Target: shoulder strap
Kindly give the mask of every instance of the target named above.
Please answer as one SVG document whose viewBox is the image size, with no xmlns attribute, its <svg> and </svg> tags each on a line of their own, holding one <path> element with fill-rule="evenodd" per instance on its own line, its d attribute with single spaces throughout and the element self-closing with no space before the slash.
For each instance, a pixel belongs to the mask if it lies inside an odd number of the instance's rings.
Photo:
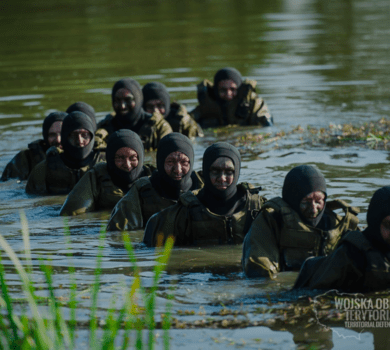
<svg viewBox="0 0 390 350">
<path fill-rule="evenodd" d="M 139 192 L 144 191 L 152 188 L 152 185 L 149 179 L 150 178 L 146 176 L 140 178 L 134 182 L 134 186 L 136 187 Z"/>
<path fill-rule="evenodd" d="M 210 95 L 213 96 L 214 96 L 213 89 L 213 83 L 207 79 L 205 79 L 197 85 L 197 93 L 198 101 L 200 102 L 204 99 L 209 97 Z"/>
<path fill-rule="evenodd" d="M 191 207 L 191 206 L 199 204 L 199 201 L 193 192 L 189 191 L 184 193 L 180 196 L 179 201 L 186 207 Z"/>
<path fill-rule="evenodd" d="M 339 199 L 335 199 L 326 203 L 326 207 L 331 210 L 333 211 L 338 209 L 342 209 L 346 215 L 340 220 L 344 222 L 346 230 L 356 230 L 358 226 L 359 220 L 357 216 L 357 215 L 360 211 L 360 209 L 359 208 L 350 206 L 349 204 L 344 201 Z"/>
<path fill-rule="evenodd" d="M 364 251 L 368 251 L 373 249 L 372 245 L 371 244 L 367 238 L 359 231 L 351 231 L 346 234 L 342 238 L 340 242 L 348 242 L 350 243 L 360 250 Z"/>
</svg>

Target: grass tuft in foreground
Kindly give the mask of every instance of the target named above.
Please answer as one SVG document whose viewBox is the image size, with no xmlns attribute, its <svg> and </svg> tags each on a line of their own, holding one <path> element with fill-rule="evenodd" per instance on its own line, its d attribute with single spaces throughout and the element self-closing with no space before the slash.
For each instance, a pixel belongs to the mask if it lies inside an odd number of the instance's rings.
<svg viewBox="0 0 390 350">
<path fill-rule="evenodd" d="M 31 256 L 29 235 L 26 217 L 21 213 L 22 230 L 24 245 L 24 261 L 20 260 L 6 240 L 0 234 L 0 282 L 1 286 L 0 307 L 0 349 L 38 349 L 42 350 L 63 349 L 75 349 L 76 332 L 78 328 L 77 315 L 77 286 L 75 282 L 75 269 L 71 263 L 69 269 L 70 283 L 70 294 L 68 306 L 70 310 L 68 320 L 64 316 L 64 309 L 55 293 L 53 269 L 48 259 L 39 259 L 39 266 L 44 276 L 48 292 L 48 298 L 39 297 L 36 292 L 31 277 L 33 266 Z M 98 300 L 105 234 L 103 228 L 100 233 L 99 244 L 96 266 L 94 273 L 95 277 L 91 293 L 91 307 L 88 325 L 89 329 L 89 349 L 127 349 L 131 347 L 137 349 L 154 349 L 155 342 L 153 332 L 156 328 L 155 317 L 155 306 L 156 295 L 159 279 L 168 261 L 173 245 L 173 239 L 169 238 L 166 243 L 163 250 L 158 256 L 154 270 L 153 286 L 147 290 L 143 287 L 134 251 L 128 234 L 123 234 L 124 243 L 134 270 L 134 281 L 130 287 L 123 286 L 125 298 L 122 308 L 115 309 L 116 299 L 114 295 L 106 315 L 105 319 L 98 322 L 97 314 L 98 308 Z M 21 280 L 22 288 L 26 301 L 22 306 L 22 312 L 20 300 L 14 300 L 7 286 L 6 273 L 2 259 L 4 252 L 11 261 Z M 171 306 L 169 302 L 162 323 L 164 334 L 163 343 L 165 349 L 169 349 L 169 336 L 168 332 L 171 322 Z M 148 333 L 148 340 L 145 344 L 142 332 L 146 329 Z M 66 228 L 66 239 L 69 248 L 70 238 L 70 231 Z M 68 257 L 71 262 L 72 256 L 70 247 Z M 142 306 L 138 299 L 139 295 L 142 299 Z M 135 334 L 135 339 L 130 338 Z"/>
</svg>

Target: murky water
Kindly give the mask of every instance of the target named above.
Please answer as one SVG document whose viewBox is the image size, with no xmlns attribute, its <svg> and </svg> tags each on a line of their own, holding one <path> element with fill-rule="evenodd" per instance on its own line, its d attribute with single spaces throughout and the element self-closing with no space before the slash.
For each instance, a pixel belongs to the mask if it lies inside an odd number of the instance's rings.
<svg viewBox="0 0 390 350">
<path fill-rule="evenodd" d="M 42 119 L 51 111 L 64 110 L 75 101 L 84 101 L 94 106 L 99 119 L 111 110 L 110 92 L 115 81 L 126 76 L 134 77 L 142 84 L 155 80 L 165 83 L 173 98 L 186 104 L 190 109 L 196 105 L 196 85 L 202 78 L 210 78 L 220 67 L 235 66 L 246 77 L 257 80 L 260 93 L 268 103 L 276 123 L 265 131 L 272 133 L 299 125 L 325 126 L 335 124 L 375 121 L 390 114 L 389 88 L 390 6 L 389 1 L 339 0 L 324 1 L 308 0 L 278 0 L 270 2 L 223 0 L 189 2 L 147 0 L 127 2 L 102 0 L 58 1 L 39 0 L 32 2 L 2 2 L 0 6 L 0 75 L 0 170 L 20 150 L 40 136 Z M 175 249 L 159 290 L 158 311 L 164 311 L 170 289 L 174 285 L 174 313 L 183 310 L 195 310 L 195 316 L 180 316 L 187 321 L 209 317 L 225 306 L 237 310 L 244 310 L 251 321 L 265 316 L 254 312 L 258 306 L 270 307 L 268 298 L 276 305 L 277 301 L 294 302 L 297 297 L 285 292 L 294 283 L 295 273 L 281 274 L 276 281 L 245 280 L 240 268 L 241 247 Z M 0 184 L 0 230 L 20 256 L 24 254 L 20 232 L 19 209 L 25 211 L 29 224 L 34 265 L 40 256 L 51 257 L 56 272 L 55 279 L 59 294 L 67 295 L 69 283 L 67 269 L 71 263 L 76 267 L 79 290 L 87 294 L 93 280 L 92 270 L 95 266 L 100 227 L 106 223 L 110 212 L 92 213 L 69 219 L 72 261 L 66 257 L 64 220 L 57 215 L 65 197 L 37 197 L 25 195 L 23 182 L 10 181 Z M 368 200 L 377 188 L 389 184 L 390 168 L 388 152 L 354 147 L 343 148 L 311 147 L 303 145 L 295 136 L 279 141 L 279 148 L 243 149 L 243 167 L 240 180 L 263 186 L 263 195 L 269 198 L 280 195 L 284 176 L 291 167 L 303 163 L 316 164 L 326 176 L 329 197 L 343 199 L 362 209 L 359 217 L 364 225 Z M 300 334 L 297 328 L 249 327 L 232 331 L 221 330 L 174 330 L 171 334 L 174 348 L 190 342 L 193 349 L 234 347 L 282 349 L 295 348 L 296 344 L 306 345 L 310 337 L 317 338 L 326 348 L 380 349 L 387 337 L 379 332 L 359 333 L 341 328 L 347 338 L 338 336 L 337 332 Z M 111 297 L 120 291 L 122 282 L 129 285 L 132 280 L 132 270 L 119 236 L 109 234 L 105 242 L 101 295 L 99 305 L 102 311 L 108 308 Z M 140 243 L 143 232 L 131 233 L 145 286 L 153 283 L 151 274 L 155 253 Z M 217 138 L 210 130 L 202 142 L 196 143 L 196 169 L 200 169 L 203 150 Z M 241 128 L 220 137 L 233 140 L 246 132 L 258 133 L 263 130 Z M 87 319 L 90 300 L 81 298 L 79 320 Z M 10 284 L 17 291 L 19 283 L 15 275 L 9 274 Z M 43 282 L 43 275 L 35 267 L 34 278 Z M 153 162 L 154 154 L 149 154 L 146 159 Z"/>
</svg>

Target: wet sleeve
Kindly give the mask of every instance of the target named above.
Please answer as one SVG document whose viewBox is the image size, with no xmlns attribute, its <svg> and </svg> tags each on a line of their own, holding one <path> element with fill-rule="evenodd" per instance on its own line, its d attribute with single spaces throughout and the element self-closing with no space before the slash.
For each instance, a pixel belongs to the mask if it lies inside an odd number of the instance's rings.
<svg viewBox="0 0 390 350">
<path fill-rule="evenodd" d="M 179 119 L 180 126 L 178 132 L 179 132 L 185 135 L 190 138 L 201 137 L 205 136 L 204 135 L 203 131 L 199 124 L 195 121 L 187 111 L 187 110 L 184 105 L 180 105 L 177 113 L 175 117 Z M 174 129 L 173 126 L 172 129 Z"/>
<path fill-rule="evenodd" d="M 280 257 L 277 239 L 280 229 L 273 215 L 267 210 L 262 210 L 253 222 L 244 240 L 243 247 L 242 265 L 245 273 L 248 277 L 271 277 L 279 271 L 279 263 Z"/>
<path fill-rule="evenodd" d="M 181 220 L 182 214 L 181 216 L 180 204 L 176 204 L 163 210 L 158 213 L 154 214 L 148 221 L 145 228 L 144 238 L 143 240 L 146 245 L 150 247 L 155 246 L 159 247 L 164 245 L 166 240 L 170 236 L 177 237 L 183 230 L 183 220 Z M 176 239 L 176 246 L 178 242 Z"/>
<path fill-rule="evenodd" d="M 64 203 L 60 211 L 60 216 L 72 216 L 81 214 L 87 212 L 94 211 L 96 207 L 96 203 L 99 195 L 95 169 L 91 169 L 81 178 L 69 194 Z"/>
<path fill-rule="evenodd" d="M 354 246 L 343 244 L 330 255 L 326 257 L 319 257 L 306 260 L 302 267 L 294 286 L 294 289 L 300 288 L 315 289 L 325 289 L 356 290 L 360 290 L 364 287 L 362 281 L 364 274 L 353 261 L 359 260 L 364 262 L 365 258 Z"/>
<path fill-rule="evenodd" d="M 252 112 L 250 120 L 250 125 L 254 125 L 271 126 L 273 125 L 273 118 L 269 110 L 267 105 L 263 99 L 254 92 L 252 92 L 252 100 L 254 100 L 254 103 Z"/>
<path fill-rule="evenodd" d="M 30 173 L 30 164 L 29 160 L 28 149 L 20 151 L 18 154 L 17 153 L 14 157 L 6 166 L 2 174 L 1 181 L 5 181 L 11 178 L 17 178 L 21 180 L 26 180 Z"/>
<path fill-rule="evenodd" d="M 136 186 L 132 186 L 125 196 L 117 203 L 112 212 L 107 227 L 107 231 L 115 231 L 132 230 L 139 229 L 144 227 L 143 214 L 142 216 L 141 204 L 137 187 Z"/>
<path fill-rule="evenodd" d="M 169 123 L 164 119 L 162 119 L 159 123 L 158 127 L 157 128 L 157 137 L 158 141 L 157 144 L 162 138 L 168 134 L 173 132 L 171 127 Z M 155 148 L 157 148 L 157 145 L 156 146 Z"/>
<path fill-rule="evenodd" d="M 36 165 L 33 169 L 29 177 L 28 178 L 26 188 L 26 193 L 31 194 L 47 194 L 46 179 L 46 160 L 43 160 L 43 161 Z"/>
</svg>

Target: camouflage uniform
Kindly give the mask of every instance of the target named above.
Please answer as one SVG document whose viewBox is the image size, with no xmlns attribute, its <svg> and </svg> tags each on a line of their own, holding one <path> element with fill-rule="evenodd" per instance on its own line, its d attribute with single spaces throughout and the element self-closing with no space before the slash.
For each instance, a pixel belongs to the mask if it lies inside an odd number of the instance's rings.
<svg viewBox="0 0 390 350">
<path fill-rule="evenodd" d="M 28 149 L 23 150 L 18 153 L 7 165 L 4 170 L 2 174 L 1 180 L 5 181 L 11 178 L 17 178 L 20 180 L 26 180 L 30 174 L 33 168 L 39 163 L 46 158 L 46 151 L 48 147 L 44 140 L 36 140 L 28 145 Z"/>
<path fill-rule="evenodd" d="M 265 203 L 260 213 L 252 225 L 244 240 L 242 263 L 244 271 L 248 277 L 267 276 L 271 277 L 278 271 L 299 270 L 305 259 L 311 256 L 326 255 L 333 251 L 341 236 L 346 232 L 357 228 L 358 220 L 356 216 L 358 209 L 351 207 L 345 202 L 338 200 L 327 202 L 325 212 L 330 222 L 330 229 L 326 231 L 310 226 L 302 221 L 298 213 L 291 208 L 282 198 L 277 197 Z M 346 213 L 343 217 L 334 213 L 335 209 L 341 209 Z"/>
<path fill-rule="evenodd" d="M 345 234 L 336 250 L 330 255 L 326 257 L 319 257 L 308 259 L 303 265 L 294 287 L 295 288 L 326 289 L 337 289 L 355 292 L 363 292 L 388 289 L 390 286 L 390 251 L 382 251 L 375 247 L 365 236 L 362 232 L 356 231 Z"/>
<path fill-rule="evenodd" d="M 112 212 L 110 219 L 107 226 L 107 231 L 124 230 L 132 230 L 142 228 L 144 227 L 151 216 L 160 211 L 176 203 L 176 200 L 165 198 L 159 195 L 152 185 L 151 181 L 148 177 L 144 177 L 137 180 L 128 192 L 117 204 Z M 203 181 L 200 175 L 194 172 L 192 178 L 196 188 L 200 188 L 203 187 Z"/>
<path fill-rule="evenodd" d="M 198 245 L 225 244 L 238 244 L 242 243 L 245 235 L 253 220 L 256 216 L 265 200 L 258 193 L 259 189 L 251 187 L 246 183 L 242 183 L 237 186 L 238 190 L 246 194 L 246 200 L 244 208 L 233 214 L 227 216 L 214 214 L 200 202 L 196 195 L 199 191 L 193 192 L 187 192 L 180 196 L 178 203 L 155 215 L 148 221 L 145 231 L 144 242 L 149 246 L 161 246 L 168 236 L 175 236 L 175 245 Z"/>
<path fill-rule="evenodd" d="M 62 150 L 53 146 L 48 149 L 46 159 L 39 163 L 32 171 L 28 179 L 26 187 L 26 192 L 30 194 L 68 194 L 85 173 L 97 163 L 105 160 L 105 153 L 95 152 L 93 158 L 89 164 L 79 169 L 72 169 L 67 167 L 61 157 Z"/>
<path fill-rule="evenodd" d="M 172 128 L 169 124 L 159 112 L 156 112 L 151 115 L 147 114 L 147 118 L 144 122 L 140 129 L 137 133 L 140 137 L 144 145 L 145 151 L 157 149 L 158 144 L 162 137 L 172 132 Z M 98 140 L 104 140 L 107 144 L 108 137 L 115 131 L 117 131 L 115 127 L 112 123 L 115 117 L 115 112 L 107 115 L 103 120 L 98 123 L 98 129 L 95 134 Z"/>
<path fill-rule="evenodd" d="M 174 102 L 170 104 L 170 113 L 165 118 L 169 123 L 173 131 L 181 133 L 192 139 L 196 137 L 203 137 L 204 135 L 202 129 L 188 113 L 186 107 L 182 104 Z"/>
<path fill-rule="evenodd" d="M 119 187 L 114 184 L 107 170 L 107 164 L 102 162 L 97 164 L 85 174 L 79 182 L 75 186 L 69 194 L 60 212 L 60 215 L 76 215 L 88 212 L 100 210 L 112 210 L 117 203 L 126 193 Z M 149 166 L 145 165 L 141 176 L 151 176 L 152 170 Z"/>
<path fill-rule="evenodd" d="M 233 124 L 244 125 L 251 125 L 268 126 L 273 124 L 273 119 L 269 111 L 267 106 L 262 98 L 258 96 L 255 90 L 257 83 L 256 81 L 246 79 L 240 86 L 238 90 L 237 97 L 229 103 L 228 111 L 226 116 L 224 116 L 220 106 L 217 102 L 214 96 L 213 83 L 206 79 L 197 85 L 198 100 L 199 104 L 190 114 L 203 128 L 214 127 Z"/>
</svg>

